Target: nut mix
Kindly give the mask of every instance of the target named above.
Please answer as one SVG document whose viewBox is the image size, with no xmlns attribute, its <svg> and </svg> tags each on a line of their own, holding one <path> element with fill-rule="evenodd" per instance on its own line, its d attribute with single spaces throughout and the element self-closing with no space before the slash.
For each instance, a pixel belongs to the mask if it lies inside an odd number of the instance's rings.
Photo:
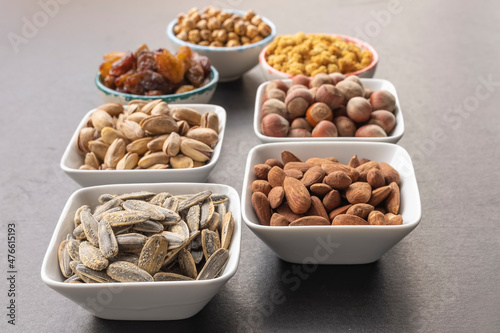
<svg viewBox="0 0 500 333">
<path fill-rule="evenodd" d="M 270 226 L 340 225 L 399 225 L 403 223 L 402 217 L 399 213 L 400 207 L 400 191 L 399 186 L 401 182 L 399 173 L 388 163 L 359 159 L 355 154 L 347 164 L 343 164 L 333 157 L 323 158 L 313 158 L 303 161 L 292 153 L 284 150 L 281 155 L 281 161 L 277 159 L 267 159 L 265 163 L 254 165 L 254 171 L 257 179 L 252 183 L 252 192 L 251 202 L 260 224 Z"/>
<path fill-rule="evenodd" d="M 396 118 L 394 114 L 396 107 L 396 99 L 390 92 L 382 90 L 376 92 L 364 88 L 362 83 L 357 76 L 345 76 L 339 73 L 329 74 L 320 73 L 311 78 L 304 75 L 295 75 L 289 87 L 284 81 L 274 80 L 267 84 L 261 107 L 262 121 L 261 119 L 262 133 L 267 136 L 281 137 L 387 137 L 396 125 Z"/>
<path fill-rule="evenodd" d="M 103 57 L 104 61 L 99 69 L 103 84 L 107 87 L 123 93 L 152 96 L 170 94 L 184 93 L 203 86 L 210 82 L 211 65 L 209 59 L 194 52 L 188 46 L 181 46 L 176 55 L 172 55 L 167 49 L 159 49 L 152 52 L 144 43 L 134 52 L 110 52 Z"/>
<path fill-rule="evenodd" d="M 300 32 L 294 35 L 285 35 L 279 36 L 272 42 L 269 45 L 266 52 L 266 60 L 268 64 L 277 70 L 283 72 L 293 75 L 304 74 L 302 75 L 313 76 L 319 73 L 341 73 L 345 74 L 354 72 L 366 68 L 373 61 L 373 56 L 371 52 L 367 50 L 361 50 L 357 45 L 342 38 L 323 34 L 307 34 Z"/>
<path fill-rule="evenodd" d="M 261 17 L 251 10 L 247 11 L 243 16 L 210 6 L 205 8 L 201 12 L 196 8 L 191 8 L 187 14 L 182 13 L 177 16 L 177 24 L 173 27 L 173 31 L 177 38 L 190 43 L 202 46 L 223 47 L 233 47 L 252 44 L 260 41 L 270 35 L 272 31 L 271 27 L 263 21 Z"/>
<path fill-rule="evenodd" d="M 132 100 L 126 108 L 120 103 L 109 103 L 99 106 L 92 114 L 86 126 L 80 130 L 76 143 L 79 153 L 85 154 L 84 163 L 78 169 L 85 170 L 109 170 L 191 168 L 205 165 L 211 158 L 214 148 L 219 140 L 219 120 L 217 114 L 213 112 L 200 114 L 197 110 L 185 107 L 169 107 L 166 102 L 159 100 L 148 102 L 140 100 Z"/>
<path fill-rule="evenodd" d="M 74 219 L 75 228 L 72 234 L 68 234 L 66 239 L 61 242 L 58 251 L 58 263 L 66 283 L 129 282 L 202 280 L 215 278 L 219 275 L 229 258 L 229 249 L 234 229 L 234 218 L 228 208 L 230 199 L 225 195 L 218 195 L 206 190 L 195 194 L 174 196 L 166 192 L 156 193 L 143 191 L 118 195 L 104 194 L 98 198 L 100 204 L 92 211 L 88 205 L 83 205 L 75 212 Z"/>
</svg>

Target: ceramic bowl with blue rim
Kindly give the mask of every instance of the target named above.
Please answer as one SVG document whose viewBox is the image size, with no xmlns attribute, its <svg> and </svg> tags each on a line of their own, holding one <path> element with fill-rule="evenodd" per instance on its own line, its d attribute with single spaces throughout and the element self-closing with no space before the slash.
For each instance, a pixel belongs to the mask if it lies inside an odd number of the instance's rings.
<svg viewBox="0 0 500 333">
<path fill-rule="evenodd" d="M 210 59 L 211 64 L 219 70 L 220 82 L 224 82 L 236 80 L 259 63 L 259 53 L 276 37 L 276 29 L 273 23 L 263 16 L 261 20 L 271 27 L 271 34 L 257 43 L 234 47 L 224 47 L 202 46 L 184 41 L 175 36 L 173 29 L 177 22 L 177 19 L 172 20 L 169 24 L 166 32 L 171 42 L 178 46 L 187 45 L 194 51 L 201 55 L 206 56 Z M 244 15 L 245 11 L 223 9 L 236 14 Z"/>
<path fill-rule="evenodd" d="M 112 102 L 117 102 L 123 104 L 128 104 L 129 101 L 134 99 L 147 100 L 145 101 L 160 99 L 169 104 L 176 103 L 190 104 L 193 103 L 207 104 L 214 94 L 219 78 L 219 73 L 212 65 L 211 69 L 210 80 L 206 85 L 187 92 L 175 94 L 149 96 L 132 94 L 119 92 L 105 86 L 102 80 L 102 76 L 98 72 L 95 78 L 95 83 L 99 91 L 99 92 L 105 103 Z"/>
</svg>

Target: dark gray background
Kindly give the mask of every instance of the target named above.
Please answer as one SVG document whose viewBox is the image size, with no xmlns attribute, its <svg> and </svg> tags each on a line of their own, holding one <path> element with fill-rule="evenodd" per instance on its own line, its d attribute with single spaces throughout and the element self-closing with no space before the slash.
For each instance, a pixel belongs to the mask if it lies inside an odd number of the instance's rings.
<svg viewBox="0 0 500 333">
<path fill-rule="evenodd" d="M 14 1 L 2 0 L 0 9 L 1 123 L 0 139 L 1 165 L 0 292 L 0 330 L 53 332 L 58 331 L 82 332 L 151 329 L 234 331 L 238 329 L 261 331 L 396 331 L 495 332 L 500 325 L 500 293 L 499 160 L 500 48 L 500 7 L 497 1 L 340 1 L 270 1 L 224 0 L 203 3 L 192 1 L 70 1 L 60 5 L 57 13 L 15 50 L 7 37 L 9 32 L 22 36 L 23 19 L 30 21 L 43 10 L 38 0 Z M 165 32 L 166 24 L 180 12 L 205 3 L 240 9 L 253 9 L 272 20 L 281 34 L 299 32 L 329 32 L 360 36 L 360 30 L 381 55 L 376 77 L 389 80 L 396 86 L 405 118 L 406 131 L 400 143 L 412 155 L 422 201 L 422 222 L 412 233 L 376 263 L 357 266 L 323 266 L 301 279 L 299 285 L 285 282 L 282 276 L 293 269 L 293 265 L 280 260 L 244 226 L 241 259 L 237 274 L 203 310 L 191 319 L 173 322 L 125 322 L 101 320 L 92 316 L 44 285 L 40 278 L 41 263 L 57 220 L 68 197 L 79 187 L 60 170 L 59 161 L 70 137 L 83 115 L 102 102 L 93 83 L 93 78 L 104 54 L 114 50 L 132 50 L 144 42 L 152 48 L 170 47 Z M 255 93 L 258 86 L 264 79 L 259 68 L 255 68 L 236 82 L 219 84 L 212 102 L 225 108 L 229 117 L 221 158 L 207 181 L 231 185 L 241 193 L 246 154 L 258 141 L 251 126 Z M 17 325 L 12 327 L 6 323 L 7 289 L 7 223 L 17 224 Z M 275 292 L 282 303 L 270 307 Z M 395 2 L 398 12 L 387 15 Z"/>
</svg>

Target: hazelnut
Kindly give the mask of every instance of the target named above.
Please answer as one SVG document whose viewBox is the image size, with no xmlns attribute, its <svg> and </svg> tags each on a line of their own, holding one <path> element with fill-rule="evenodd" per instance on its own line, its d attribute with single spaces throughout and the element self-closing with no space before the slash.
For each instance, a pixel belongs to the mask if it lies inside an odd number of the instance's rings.
<svg viewBox="0 0 500 333">
<path fill-rule="evenodd" d="M 328 74 L 324 73 L 319 73 L 315 75 L 314 75 L 311 80 L 309 86 L 310 87 L 318 87 L 318 89 L 321 85 L 328 84 L 333 84 L 333 80 L 332 79 Z"/>
<path fill-rule="evenodd" d="M 258 31 L 257 27 L 254 25 L 250 24 L 246 27 L 246 31 L 245 35 L 249 38 L 251 39 L 258 35 L 259 32 Z"/>
<path fill-rule="evenodd" d="M 286 83 L 281 80 L 277 79 L 269 82 L 266 87 L 266 92 L 273 89 L 279 89 L 285 92 L 285 94 L 288 90 L 288 87 Z"/>
<path fill-rule="evenodd" d="M 262 118 L 262 133 L 267 136 L 276 137 L 287 137 L 289 129 L 289 124 L 287 120 L 283 117 L 277 114 L 273 114 L 266 115 L 266 116 Z"/>
<path fill-rule="evenodd" d="M 396 107 L 396 103 L 394 95 L 387 91 L 381 90 L 382 91 L 377 91 L 372 93 L 370 97 L 370 102 L 372 106 L 373 110 L 386 110 L 392 112 L 394 111 Z"/>
<path fill-rule="evenodd" d="M 334 86 L 338 89 L 346 96 L 347 100 L 351 99 L 351 98 L 359 96 L 360 97 L 364 96 L 364 89 L 358 84 L 352 81 L 345 80 L 338 82 L 338 84 Z"/>
<path fill-rule="evenodd" d="M 355 136 L 358 137 L 387 137 L 387 135 L 383 128 L 377 125 L 373 124 L 369 124 L 361 127 L 356 131 Z"/>
<path fill-rule="evenodd" d="M 286 97 L 285 101 L 286 107 L 292 119 L 297 117 L 302 116 L 306 113 L 307 109 L 313 102 L 313 97 L 311 93 L 308 89 L 294 89 L 293 91 L 289 91 Z"/>
<path fill-rule="evenodd" d="M 241 46 L 241 42 L 240 44 L 239 40 L 234 39 L 230 39 L 230 41 L 229 39 L 226 45 L 226 47 L 234 47 Z"/>
<path fill-rule="evenodd" d="M 190 31 L 189 30 L 188 37 L 189 42 L 196 44 L 200 42 L 201 41 L 200 32 L 199 30 L 195 29 L 194 29 Z"/>
<path fill-rule="evenodd" d="M 289 130 L 288 137 L 312 137 L 311 132 L 301 128 L 294 128 Z"/>
<path fill-rule="evenodd" d="M 338 107 L 333 110 L 332 110 L 334 114 L 334 117 L 343 116 L 347 117 L 347 115 L 346 106 L 343 105 Z"/>
<path fill-rule="evenodd" d="M 262 106 L 261 111 L 263 117 L 269 114 L 275 113 L 280 115 L 284 117 L 286 116 L 287 112 L 284 101 L 279 100 L 274 98 L 270 98 L 264 102 Z"/>
<path fill-rule="evenodd" d="M 315 137 L 336 137 L 338 136 L 338 132 L 336 127 L 331 121 L 325 120 L 321 120 L 314 128 L 312 131 L 312 136 Z"/>
<path fill-rule="evenodd" d="M 284 91 L 277 88 L 273 88 L 275 89 L 266 90 L 266 91 L 263 98 L 265 102 L 268 99 L 273 99 L 271 98 L 277 99 L 283 102 L 285 101 L 286 95 Z"/>
<path fill-rule="evenodd" d="M 349 118 L 345 116 L 338 116 L 333 119 L 333 121 L 336 126 L 338 131 L 338 135 L 341 137 L 353 137 L 355 134 L 356 130 L 356 126 L 354 122 Z"/>
<path fill-rule="evenodd" d="M 354 82 L 356 83 L 364 89 L 363 85 L 361 81 L 358 76 L 354 75 L 350 75 L 346 77 L 345 80 Z"/>
<path fill-rule="evenodd" d="M 200 29 L 198 30 L 203 30 L 208 29 L 208 21 L 203 19 L 199 21 L 196 24 L 196 28 Z"/>
<path fill-rule="evenodd" d="M 290 86 L 290 88 L 288 89 L 288 93 L 290 93 L 295 90 L 300 89 L 310 90 L 308 88 L 308 87 L 301 84 L 297 84 Z"/>
<path fill-rule="evenodd" d="M 311 132 L 313 128 L 311 125 L 305 118 L 300 117 L 293 120 L 290 126 L 293 129 L 304 129 L 308 131 L 309 132 Z"/>
<path fill-rule="evenodd" d="M 309 123 L 313 126 L 316 126 L 320 121 L 325 120 L 331 121 L 333 117 L 333 115 L 332 111 L 327 104 L 321 102 L 317 102 L 309 106 L 309 107 L 306 112 L 306 118 Z"/>
<path fill-rule="evenodd" d="M 395 126 L 396 120 L 396 119 L 393 113 L 386 110 L 376 110 L 371 113 L 369 121 L 369 124 L 374 124 L 378 125 L 384 129 L 384 130 L 387 134 L 391 132 Z"/>
<path fill-rule="evenodd" d="M 370 102 L 363 97 L 354 97 L 348 101 L 346 108 L 347 112 L 347 116 L 354 121 L 358 123 L 364 122 L 369 120 L 372 109 Z"/>
<path fill-rule="evenodd" d="M 239 21 L 234 24 L 234 30 L 238 35 L 243 36 L 246 34 L 247 23 L 243 22 L 244 21 Z M 242 41 L 243 43 L 243 40 Z"/>
<path fill-rule="evenodd" d="M 212 17 L 208 20 L 207 24 L 208 28 L 213 31 L 221 28 L 221 24 L 216 18 Z"/>
<path fill-rule="evenodd" d="M 303 74 L 297 74 L 299 75 L 295 75 L 291 80 L 291 84 L 292 86 L 298 84 L 303 85 L 307 87 L 309 87 L 309 83 L 310 83 L 311 79 L 310 77 Z"/>
<path fill-rule="evenodd" d="M 371 95 L 374 91 L 371 89 L 365 89 L 364 97 L 367 99 L 370 99 Z"/>
<path fill-rule="evenodd" d="M 344 94 L 335 86 L 331 84 L 324 84 L 319 87 L 316 93 L 315 97 L 316 101 L 326 103 L 332 110 L 338 107 L 342 106 L 346 103 L 346 99 Z"/>
<path fill-rule="evenodd" d="M 272 30 L 270 26 L 264 22 L 260 22 L 257 27 L 259 32 L 260 33 L 262 37 L 266 37 L 270 35 L 272 32 Z"/>
<path fill-rule="evenodd" d="M 341 73 L 332 73 L 330 74 L 329 74 L 332 79 L 332 84 L 335 85 L 341 81 L 345 79 L 345 75 Z"/>
</svg>

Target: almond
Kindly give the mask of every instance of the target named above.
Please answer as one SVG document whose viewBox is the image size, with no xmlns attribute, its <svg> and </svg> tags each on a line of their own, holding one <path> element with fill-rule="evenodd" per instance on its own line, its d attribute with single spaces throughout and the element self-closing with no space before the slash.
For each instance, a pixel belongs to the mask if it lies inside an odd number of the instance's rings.
<svg viewBox="0 0 500 333">
<path fill-rule="evenodd" d="M 290 223 L 289 226 L 300 226 L 321 225 L 330 225 L 330 224 L 329 220 L 323 217 L 319 216 L 304 216 Z"/>
<path fill-rule="evenodd" d="M 359 166 L 360 164 L 359 160 L 357 156 L 358 155 L 354 155 L 350 160 L 348 164 L 348 166 L 353 167 L 351 168 L 355 168 Z"/>
<path fill-rule="evenodd" d="M 385 200 L 390 193 L 392 189 L 388 186 L 384 186 L 376 189 L 372 191 L 371 197 L 367 204 L 369 204 L 375 207 L 377 206 Z"/>
<path fill-rule="evenodd" d="M 301 181 L 306 187 L 310 187 L 312 185 L 316 183 L 321 183 L 326 173 L 325 172 L 321 167 L 322 166 L 313 166 L 305 172 L 301 180 Z"/>
<path fill-rule="evenodd" d="M 309 193 L 306 187 L 298 180 L 294 178 L 290 177 L 285 177 L 283 184 L 284 189 L 287 202 L 290 208 L 293 212 L 297 214 L 301 214 L 305 213 L 309 210 L 311 203 L 311 198 Z"/>
<path fill-rule="evenodd" d="M 336 171 L 342 171 L 346 173 L 351 178 L 352 182 L 356 182 L 358 180 L 359 174 L 357 170 L 349 166 L 339 163 L 335 163 L 333 164 L 323 164 L 322 167 L 324 171 L 328 174 L 329 174 Z"/>
<path fill-rule="evenodd" d="M 346 199 L 347 199 L 349 203 L 353 204 L 362 203 L 367 203 L 370 199 L 372 190 L 371 187 L 368 183 L 362 182 L 356 182 L 352 184 L 351 184 L 346 191 Z"/>
<path fill-rule="evenodd" d="M 283 182 L 286 176 L 285 172 L 280 168 L 277 166 L 273 166 L 275 167 L 272 167 L 268 174 L 268 180 L 271 186 L 274 187 L 279 186 L 283 186 Z"/>
<path fill-rule="evenodd" d="M 271 186 L 268 181 L 258 179 L 260 180 L 255 180 L 252 184 L 252 192 L 261 192 L 265 194 L 267 197 L 271 190 Z"/>
<path fill-rule="evenodd" d="M 275 209 L 276 208 L 282 204 L 284 197 L 285 193 L 283 187 L 281 186 L 276 186 L 270 190 L 269 195 L 268 193 L 268 198 L 271 208 Z"/>
<path fill-rule="evenodd" d="M 308 216 L 319 216 L 323 217 L 328 220 L 329 220 L 328 215 L 324 206 L 322 202 L 319 198 L 315 196 L 311 196 L 311 205 L 307 213 L 305 214 Z"/>
<path fill-rule="evenodd" d="M 391 166 L 385 162 L 381 162 L 380 166 L 380 170 L 385 179 L 386 183 L 387 184 L 391 184 L 389 183 L 394 182 L 399 186 L 401 182 L 400 176 L 397 170 L 396 170 Z"/>
<path fill-rule="evenodd" d="M 280 206 L 276 208 L 276 212 L 285 217 L 286 220 L 290 223 L 299 218 L 303 216 L 302 214 L 295 214 L 290 208 L 286 202 L 283 202 Z"/>
<path fill-rule="evenodd" d="M 271 166 L 269 167 L 277 166 L 281 168 L 285 167 L 284 166 L 282 162 L 276 159 L 267 159 L 265 162 L 265 164 Z"/>
<path fill-rule="evenodd" d="M 401 215 L 400 214 L 396 214 L 388 213 L 386 215 L 385 213 L 385 218 L 386 224 L 391 225 L 400 225 L 403 223 L 403 219 Z"/>
<path fill-rule="evenodd" d="M 330 173 L 324 178 L 324 182 L 329 185 L 333 188 L 338 190 L 342 190 L 347 188 L 351 185 L 352 181 L 348 174 L 346 172 L 342 171 L 335 171 L 331 173 Z"/>
<path fill-rule="evenodd" d="M 270 166 L 266 164 L 258 164 L 254 166 L 254 170 L 255 174 L 258 179 L 267 180 L 269 171 L 271 170 L 271 166 Z"/>
<path fill-rule="evenodd" d="M 323 198 L 322 202 L 326 210 L 330 212 L 341 204 L 341 197 L 340 192 L 336 190 L 332 190 Z"/>
<path fill-rule="evenodd" d="M 338 161 L 337 159 L 333 158 L 318 158 L 312 157 L 314 158 L 310 158 L 304 162 L 318 166 L 320 166 L 323 164 L 330 164 L 337 163 Z"/>
<path fill-rule="evenodd" d="M 366 219 L 370 213 L 374 210 L 373 206 L 368 204 L 360 203 L 361 204 L 356 204 L 352 206 L 347 210 L 346 214 L 349 214 L 358 216 L 364 219 Z"/>
<path fill-rule="evenodd" d="M 380 166 L 378 162 L 376 161 L 370 161 L 363 164 L 362 164 L 355 169 L 358 172 L 359 176 L 358 181 L 366 182 L 367 180 L 367 175 L 370 170 L 374 168 L 379 169 L 380 169 Z"/>
<path fill-rule="evenodd" d="M 287 176 L 295 178 L 300 180 L 303 176 L 303 173 L 300 171 L 296 169 L 286 169 L 288 170 L 284 170 L 284 171 Z"/>
<path fill-rule="evenodd" d="M 337 208 L 333 210 L 329 213 L 329 219 L 333 221 L 333 219 L 337 216 L 341 214 L 345 214 L 347 211 L 352 205 L 353 204 L 349 204 Z"/>
<path fill-rule="evenodd" d="M 370 225 L 385 225 L 387 224 L 386 221 L 384 214 L 382 212 L 374 210 L 375 211 L 370 212 L 368 216 L 367 220 Z"/>
<path fill-rule="evenodd" d="M 295 155 L 289 151 L 283 151 L 281 154 L 281 159 L 284 165 L 285 165 L 290 162 L 302 162 L 302 160 L 300 159 Z"/>
<path fill-rule="evenodd" d="M 332 225 L 368 225 L 368 222 L 360 217 L 355 215 L 345 214 L 338 214 L 332 221 Z"/>
<path fill-rule="evenodd" d="M 317 183 L 319 184 L 314 184 L 309 187 L 311 194 L 315 195 L 319 197 L 323 197 L 324 196 L 332 190 L 332 187 L 327 184 L 321 183 Z"/>
<path fill-rule="evenodd" d="M 284 170 L 295 169 L 300 171 L 303 173 L 304 173 L 312 167 L 314 166 L 314 165 L 303 162 L 290 162 L 285 165 Z"/>
<path fill-rule="evenodd" d="M 261 225 L 270 225 L 271 213 L 271 207 L 270 207 L 268 199 L 265 194 L 264 194 L 260 192 L 257 192 L 252 194 L 252 199 L 251 197 L 252 205 Z"/>
<path fill-rule="evenodd" d="M 398 214 L 399 213 L 400 203 L 400 193 L 399 186 L 395 183 L 397 182 L 392 182 L 388 185 L 391 189 L 391 191 L 387 197 L 386 202 L 385 208 L 387 209 L 388 213 Z"/>
<path fill-rule="evenodd" d="M 271 216 L 270 225 L 273 226 L 288 226 L 290 222 L 287 221 L 285 217 L 277 213 L 275 213 Z"/>
<path fill-rule="evenodd" d="M 367 174 L 367 181 L 372 187 L 373 188 L 378 188 L 383 186 L 386 185 L 386 181 L 380 169 L 372 168 L 374 169 L 369 170 Z"/>
</svg>

